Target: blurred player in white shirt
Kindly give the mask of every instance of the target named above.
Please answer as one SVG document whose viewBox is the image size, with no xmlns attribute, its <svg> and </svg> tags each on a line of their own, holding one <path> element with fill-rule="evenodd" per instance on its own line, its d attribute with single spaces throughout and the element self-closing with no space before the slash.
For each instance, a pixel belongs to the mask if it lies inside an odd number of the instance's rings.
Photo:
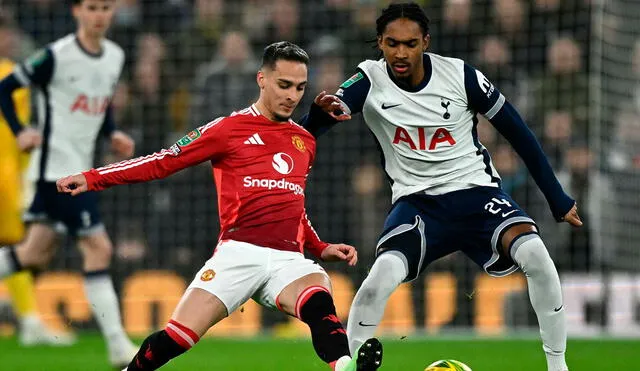
<svg viewBox="0 0 640 371">
<path fill-rule="evenodd" d="M 96 194 L 90 194 L 75 198 L 57 193 L 55 181 L 66 174 L 79 171 L 92 165 L 97 137 L 102 133 L 111 143 L 112 149 L 120 156 L 129 157 L 133 154 L 134 144 L 131 138 L 115 128 L 110 103 L 124 63 L 124 53 L 120 47 L 104 37 L 113 16 L 116 0 L 72 0 L 72 11 L 77 23 L 77 31 L 52 43 L 16 67 L 11 75 L 0 82 L 0 108 L 18 141 L 21 151 L 32 151 L 28 175 L 36 185 L 35 197 L 25 216 L 25 221 L 30 222 L 25 240 L 21 243 L 0 250 L 0 278 L 24 269 L 46 267 L 56 249 L 58 236 L 65 232 L 76 238 L 84 259 L 85 294 L 107 344 L 110 363 L 118 368 L 128 362 L 138 349 L 129 339 L 123 329 L 118 301 L 109 272 L 112 250 L 112 244 L 100 219 Z M 23 86 L 31 86 L 34 92 L 38 92 L 38 127 L 23 127 L 16 116 L 12 93 Z"/>
</svg>

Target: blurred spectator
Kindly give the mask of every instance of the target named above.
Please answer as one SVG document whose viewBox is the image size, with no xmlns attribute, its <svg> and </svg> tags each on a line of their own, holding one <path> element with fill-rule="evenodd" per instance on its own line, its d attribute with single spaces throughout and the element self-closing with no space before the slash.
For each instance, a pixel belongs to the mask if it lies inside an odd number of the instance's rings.
<svg viewBox="0 0 640 371">
<path fill-rule="evenodd" d="M 351 191 L 354 196 L 350 198 L 349 229 L 351 233 L 350 239 L 359 249 L 359 258 L 361 262 L 361 278 L 365 278 L 367 270 L 373 262 L 379 234 L 372 232 L 377 231 L 383 226 L 390 204 L 389 198 L 384 192 L 384 188 L 388 186 L 385 181 L 383 171 L 375 161 L 366 160 L 362 164 L 355 168 L 351 177 Z"/>
<path fill-rule="evenodd" d="M 252 47 L 255 51 L 262 50 L 267 46 L 260 43 L 263 40 L 265 31 L 266 30 L 271 19 L 271 12 L 265 9 L 265 2 L 271 0 L 245 0 L 240 11 L 240 24 L 242 25 L 241 29 L 247 34 L 252 43 Z"/>
<path fill-rule="evenodd" d="M 110 37 L 122 47 L 125 51 L 126 55 L 131 55 L 135 54 L 136 41 L 139 34 L 144 32 L 160 34 L 162 38 L 174 36 L 181 32 L 187 18 L 187 6 L 180 1 L 155 1 L 131 0 L 119 0 L 118 5 L 110 32 Z"/>
<path fill-rule="evenodd" d="M 579 207 L 581 219 L 584 223 L 584 228 L 557 228 L 561 225 L 554 226 L 555 234 L 559 239 L 556 243 L 558 248 L 562 247 L 565 251 L 556 255 L 556 263 L 559 269 L 573 271 L 588 271 L 610 260 L 615 251 L 613 241 L 606 241 L 606 247 L 602 237 L 604 230 L 609 230 L 613 227 L 611 223 L 613 194 L 613 186 L 609 178 L 600 173 L 594 165 L 595 157 L 586 140 L 580 137 L 575 137 L 572 141 L 565 154 L 564 167 L 558 172 L 558 178 L 565 189 L 576 201 Z"/>
<path fill-rule="evenodd" d="M 258 44 L 258 48 L 262 49 L 265 46 L 274 42 L 285 40 L 292 42 L 306 49 L 308 45 L 308 40 L 313 36 L 313 30 L 305 27 L 307 24 L 301 22 L 301 12 L 299 0 L 273 0 L 271 11 L 271 18 L 266 30 L 262 38 L 255 40 Z"/>
<path fill-rule="evenodd" d="M 194 18 L 184 31 L 175 33 L 169 42 L 170 60 L 175 66 L 173 86 L 176 88 L 187 88 L 193 80 L 198 66 L 212 59 L 217 48 L 225 23 L 225 0 L 194 0 Z"/>
<path fill-rule="evenodd" d="M 340 51 L 346 61 L 347 69 L 347 74 L 353 73 L 358 64 L 364 60 L 369 59 L 377 59 L 379 55 L 376 46 L 376 19 L 378 15 L 378 9 L 376 0 L 356 0 L 352 2 L 350 18 L 352 23 L 350 28 L 339 28 L 342 38 L 348 46 L 348 50 L 344 48 Z"/>
<path fill-rule="evenodd" d="M 166 140 L 171 131 L 172 126 L 168 116 L 167 108 L 168 90 L 166 84 L 168 80 L 163 77 L 167 70 L 163 66 L 166 54 L 166 45 L 157 33 L 141 34 L 137 41 L 137 55 L 134 63 L 132 77 L 132 98 L 136 113 L 142 119 L 143 131 L 142 141 L 136 146 L 140 153 L 145 154 L 151 153 L 167 145 Z"/>
<path fill-rule="evenodd" d="M 471 0 L 443 0 L 442 22 L 439 28 L 434 30 L 432 34 L 433 45 L 432 47 L 434 52 L 445 56 L 461 58 L 465 60 L 469 60 L 470 55 L 476 46 L 478 33 L 472 31 L 472 26 L 476 23 L 472 23 L 473 6 Z"/>
<path fill-rule="evenodd" d="M 500 176 L 502 188 L 518 202 L 524 201 L 526 198 L 527 172 L 526 168 L 521 164 L 517 156 L 510 145 L 505 143 L 497 146 L 495 150 L 491 154 L 494 165 Z"/>
<path fill-rule="evenodd" d="M 640 173 L 640 107 L 629 105 L 616 115 L 615 120 L 615 125 L 614 138 L 608 158 L 609 164 L 614 170 L 628 171 Z"/>
<path fill-rule="evenodd" d="M 539 70 L 544 61 L 544 48 L 528 48 L 529 42 L 529 32 L 544 32 L 544 30 L 531 30 L 529 23 L 529 18 L 528 11 L 524 0 L 494 0 L 492 11 L 494 15 L 493 34 L 500 34 L 508 43 L 512 52 L 514 63 L 529 72 Z"/>
<path fill-rule="evenodd" d="M 310 60 L 309 82 L 304 96 L 298 108 L 294 114 L 294 118 L 298 119 L 306 114 L 315 97 L 319 92 L 324 91 L 330 94 L 334 94 L 345 79 L 345 63 L 342 55 L 343 45 L 342 41 L 336 37 L 331 35 L 325 35 L 319 37 L 308 49 Z"/>
<path fill-rule="evenodd" d="M 518 110 L 524 117 L 528 117 L 529 107 L 529 98 L 527 94 L 530 91 L 529 80 L 525 72 L 518 69 L 517 65 L 512 62 L 512 54 L 505 40 L 497 36 L 488 36 L 480 41 L 477 55 L 475 59 L 477 62 L 476 67 L 488 77 L 492 82 L 503 94 Z"/>
<path fill-rule="evenodd" d="M 18 21 L 19 27 L 30 36 L 32 37 L 38 46 L 43 46 L 54 40 L 72 32 L 75 30 L 75 22 L 71 14 L 71 10 L 65 1 L 63 6 L 59 0 L 20 0 L 16 1 L 10 1 L 9 4 L 13 3 L 13 10 Z"/>
<path fill-rule="evenodd" d="M 259 93 L 255 83 L 256 75 L 259 65 L 251 50 L 246 34 L 238 31 L 226 32 L 222 37 L 219 48 L 213 60 L 199 67 L 194 82 L 194 92 L 192 100 L 190 119 L 193 125 L 201 125 L 220 116 L 227 116 L 232 112 L 248 106 L 252 103 Z"/>
<path fill-rule="evenodd" d="M 588 112 L 588 98 L 589 90 L 588 77 L 582 68 L 580 47 L 575 40 L 569 37 L 555 39 L 550 45 L 547 52 L 548 65 L 546 73 L 536 81 L 533 88 L 534 106 L 533 112 L 545 121 L 532 121 L 532 125 L 539 124 L 544 128 L 544 141 L 545 149 L 555 165 L 561 164 L 562 158 L 562 151 L 572 133 L 579 136 L 587 135 Z"/>
</svg>

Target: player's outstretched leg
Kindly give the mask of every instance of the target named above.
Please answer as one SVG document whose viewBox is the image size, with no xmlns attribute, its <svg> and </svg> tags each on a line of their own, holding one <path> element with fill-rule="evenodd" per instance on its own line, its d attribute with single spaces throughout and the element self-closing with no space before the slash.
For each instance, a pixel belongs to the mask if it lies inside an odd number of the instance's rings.
<svg viewBox="0 0 640 371">
<path fill-rule="evenodd" d="M 347 331 L 351 353 L 355 356 L 356 351 L 369 339 L 373 337 L 383 315 L 389 297 L 408 275 L 404 260 L 393 251 L 389 251 L 378 256 L 369 273 L 356 294 L 350 310 L 347 327 Z"/>
<path fill-rule="evenodd" d="M 182 354 L 188 350 L 199 341 L 199 337 L 196 333 L 185 326 L 175 321 L 171 320 L 163 330 L 152 334 L 144 340 L 139 350 L 127 368 L 122 371 L 139 371 L 156 370 L 174 358 Z"/>
<path fill-rule="evenodd" d="M 131 342 L 123 328 L 118 300 L 108 268 L 110 263 L 112 248 L 105 231 L 99 231 L 88 236 L 82 237 L 77 241 L 84 256 L 84 263 L 85 277 L 84 282 L 85 294 L 107 345 L 110 363 L 115 367 L 121 368 L 128 363 L 137 351 L 137 347 Z"/>
<path fill-rule="evenodd" d="M 527 281 L 530 300 L 538 319 L 543 346 L 547 361 L 549 371 L 568 371 L 565 356 L 567 338 L 565 310 L 563 304 L 560 280 L 554 264 L 543 242 L 538 235 L 529 234 L 516 237 L 511 243 L 511 255 L 513 259 L 520 267 L 525 274 Z"/>
<path fill-rule="evenodd" d="M 139 350 L 127 367 L 122 371 L 151 371 L 159 368 L 174 358 L 184 353 L 196 344 L 209 328 L 227 316 L 227 307 L 218 297 L 200 288 L 190 288 L 185 293 L 164 330 L 155 333 L 146 338 Z"/>
</svg>

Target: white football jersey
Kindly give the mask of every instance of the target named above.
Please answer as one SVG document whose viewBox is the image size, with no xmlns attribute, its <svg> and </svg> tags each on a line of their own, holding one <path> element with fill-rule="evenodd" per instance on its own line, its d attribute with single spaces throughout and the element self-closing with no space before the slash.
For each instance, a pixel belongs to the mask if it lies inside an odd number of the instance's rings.
<svg viewBox="0 0 640 371">
<path fill-rule="evenodd" d="M 94 55 L 83 49 L 75 35 L 71 34 L 54 42 L 15 68 L 14 74 L 22 85 L 31 85 L 37 88 L 38 120 L 38 127 L 43 133 L 43 145 L 32 153 L 28 174 L 31 180 L 55 181 L 60 178 L 92 168 L 97 137 L 105 120 L 105 115 L 113 95 L 124 64 L 124 52 L 117 44 L 105 39 L 102 43 L 102 52 Z"/>
<path fill-rule="evenodd" d="M 448 58 L 427 52 L 424 57 L 427 76 L 425 85 L 415 92 L 402 89 L 391 79 L 385 60 L 362 62 L 358 67 L 371 83 L 361 108 L 365 121 L 378 141 L 384 156 L 385 170 L 392 182 L 393 202 L 404 196 L 419 192 L 431 194 L 440 194 L 476 186 L 499 186 L 500 179 L 487 151 L 479 141 L 476 128 L 477 122 L 475 115 L 479 112 L 490 118 L 497 113 L 506 100 L 483 75 L 459 59 Z M 345 98 L 349 87 L 365 77 L 357 74 L 342 85 L 337 95 Z M 469 94 L 481 95 L 487 109 L 475 107 L 470 103 Z M 344 110 L 353 111 L 347 99 Z"/>
</svg>

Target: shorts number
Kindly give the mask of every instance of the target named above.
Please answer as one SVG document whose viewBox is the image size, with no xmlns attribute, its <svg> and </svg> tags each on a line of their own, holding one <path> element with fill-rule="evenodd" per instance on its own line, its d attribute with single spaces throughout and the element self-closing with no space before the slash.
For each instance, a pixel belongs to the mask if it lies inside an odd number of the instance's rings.
<svg viewBox="0 0 640 371">
<path fill-rule="evenodd" d="M 506 206 L 507 208 L 511 208 L 512 206 L 509 201 L 503 198 L 503 199 L 492 198 L 491 201 L 486 204 L 485 203 L 484 209 L 489 212 L 495 215 L 501 212 L 503 207 L 499 206 L 496 207 L 496 203 L 498 205 Z M 512 212 L 508 212 L 510 213 L 503 213 L 503 217 L 505 217 Z"/>
</svg>

